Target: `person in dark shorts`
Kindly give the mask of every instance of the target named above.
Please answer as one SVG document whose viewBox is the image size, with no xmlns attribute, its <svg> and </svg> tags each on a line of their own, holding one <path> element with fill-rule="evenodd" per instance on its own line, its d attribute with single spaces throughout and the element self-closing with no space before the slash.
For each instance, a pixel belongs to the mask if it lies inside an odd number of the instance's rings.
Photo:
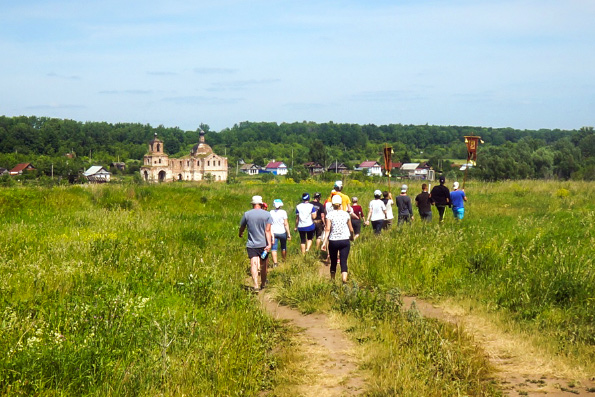
<svg viewBox="0 0 595 397">
<path fill-rule="evenodd" d="M 320 249 L 324 233 L 325 225 L 325 218 L 326 212 L 324 206 L 320 201 L 321 197 L 321 192 L 316 192 L 313 197 L 311 203 L 316 209 L 316 216 L 314 219 L 315 230 L 316 244 L 316 248 Z"/>
<path fill-rule="evenodd" d="M 311 196 L 307 193 L 302 193 L 302 202 L 296 206 L 296 222 L 295 231 L 299 231 L 302 255 L 310 250 L 315 232 L 315 226 L 313 221 L 316 215 L 316 208 L 309 201 Z"/>
<path fill-rule="evenodd" d="M 433 187 L 430 193 L 430 197 L 438 210 L 439 216 L 439 221 L 443 223 L 445 208 L 451 206 L 450 195 L 450 191 L 445 185 L 445 180 L 444 176 L 440 176 L 439 181 L 439 185 Z"/>
<path fill-rule="evenodd" d="M 266 286 L 267 278 L 267 265 L 268 255 L 263 259 L 263 253 L 270 251 L 272 244 L 272 239 L 271 226 L 273 221 L 270 213 L 261 208 L 263 203 L 261 196 L 253 196 L 251 202 L 253 209 L 244 213 L 240 223 L 239 236 L 241 239 L 246 228 L 248 229 L 248 239 L 246 244 L 248 256 L 250 260 L 252 278 L 254 283 L 254 290 L 258 291 Z M 258 279 L 259 269 L 261 277 L 261 283 L 259 289 Z"/>
<path fill-rule="evenodd" d="M 415 201 L 421 220 L 427 222 L 432 222 L 432 210 L 431 208 L 432 200 L 428 192 L 428 186 L 424 183 L 422 186 L 422 192 L 416 196 Z"/>
<path fill-rule="evenodd" d="M 371 220 L 373 229 L 375 234 L 380 234 L 384 223 L 387 217 L 387 210 L 385 204 L 381 201 L 382 192 L 379 190 L 374 190 L 374 200 L 370 201 L 369 206 L 369 211 L 365 225 L 369 225 Z"/>
<path fill-rule="evenodd" d="M 408 185 L 402 185 L 400 195 L 396 197 L 396 202 L 398 209 L 398 226 L 405 222 L 410 223 L 413 218 L 413 214 L 411 198 L 407 195 Z"/>
<path fill-rule="evenodd" d="M 352 219 L 351 219 L 354 232 L 354 241 L 359 237 L 361 230 L 362 222 L 365 218 L 363 208 L 359 205 L 357 197 L 352 197 Z"/>
</svg>

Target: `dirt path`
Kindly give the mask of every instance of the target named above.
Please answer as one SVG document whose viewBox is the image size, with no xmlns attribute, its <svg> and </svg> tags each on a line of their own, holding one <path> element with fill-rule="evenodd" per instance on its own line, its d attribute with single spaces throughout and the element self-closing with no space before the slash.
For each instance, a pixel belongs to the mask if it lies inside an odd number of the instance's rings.
<svg viewBox="0 0 595 397">
<path fill-rule="evenodd" d="M 307 384 L 296 385 L 293 389 L 284 391 L 287 395 L 298 396 L 351 396 L 363 394 L 365 383 L 362 374 L 358 369 L 358 364 L 354 352 L 354 344 L 345 336 L 342 331 L 333 327 L 328 317 L 322 314 L 302 315 L 299 311 L 280 305 L 273 300 L 269 294 L 260 292 L 259 297 L 265 310 L 277 319 L 285 321 L 296 327 L 298 332 L 296 346 L 302 357 L 302 369 L 306 371 L 304 376 Z"/>
<path fill-rule="evenodd" d="M 564 363 L 549 359 L 531 345 L 529 341 L 522 340 L 502 331 L 495 325 L 478 316 L 467 313 L 459 307 L 449 307 L 445 305 L 434 305 L 415 297 L 403 297 L 404 310 L 409 309 L 413 303 L 422 316 L 432 318 L 462 326 L 464 330 L 473 336 L 477 343 L 487 354 L 498 373 L 505 393 L 511 396 L 570 396 L 574 395 L 589 396 L 595 396 L 595 382 L 584 374 L 585 379 L 577 380 L 569 378 L 576 369 L 566 367 Z"/>
</svg>

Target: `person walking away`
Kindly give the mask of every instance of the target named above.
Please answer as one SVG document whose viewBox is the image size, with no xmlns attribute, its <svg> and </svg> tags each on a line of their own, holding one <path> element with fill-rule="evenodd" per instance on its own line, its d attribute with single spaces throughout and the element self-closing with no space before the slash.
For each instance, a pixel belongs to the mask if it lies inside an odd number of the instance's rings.
<svg viewBox="0 0 595 397">
<path fill-rule="evenodd" d="M 303 193 L 302 198 L 302 202 L 296 206 L 296 225 L 294 230 L 299 231 L 300 237 L 302 255 L 308 252 L 311 247 L 315 231 L 315 226 L 313 221 L 316 216 L 316 208 L 309 201 L 311 196 L 307 193 Z"/>
<path fill-rule="evenodd" d="M 439 185 L 433 187 L 430 193 L 430 197 L 432 201 L 435 205 L 438 211 L 439 215 L 439 222 L 443 222 L 444 214 L 446 206 L 451 206 L 450 195 L 450 191 L 445 185 L 445 177 L 440 175 L 439 181 Z"/>
<path fill-rule="evenodd" d="M 262 197 L 257 195 L 252 197 L 252 209 L 244 213 L 240 222 L 239 237 L 242 238 L 246 227 L 248 231 L 248 237 L 246 247 L 251 267 L 251 273 L 254 285 L 254 290 L 259 292 L 258 276 L 260 267 L 260 273 L 261 279 L 260 288 L 265 288 L 267 281 L 267 265 L 268 255 L 266 254 L 271 249 L 272 241 L 271 226 L 273 221 L 270 213 L 262 209 Z"/>
<path fill-rule="evenodd" d="M 415 197 L 415 203 L 419 213 L 421 220 L 425 222 L 432 222 L 432 210 L 431 208 L 432 200 L 428 192 L 428 186 L 424 183 L 422 186 L 422 192 Z"/>
<path fill-rule="evenodd" d="M 402 185 L 400 195 L 396 199 L 398 211 L 398 226 L 405 222 L 409 223 L 414 219 L 413 214 L 411 198 L 407 194 L 408 185 Z"/>
<path fill-rule="evenodd" d="M 271 251 L 273 262 L 273 268 L 278 267 L 278 249 L 280 246 L 283 261 L 286 261 L 287 249 L 287 240 L 291 240 L 291 236 L 288 224 L 288 216 L 285 210 L 281 209 L 283 203 L 281 199 L 275 199 L 273 202 L 274 209 L 270 212 L 273 222 L 271 228 L 273 236 L 274 242 L 272 246 Z"/>
<path fill-rule="evenodd" d="M 367 219 L 365 224 L 369 225 L 371 219 L 373 229 L 375 234 L 380 234 L 382 229 L 383 224 L 386 219 L 387 215 L 387 210 L 385 204 L 381 201 L 382 192 L 379 190 L 375 190 L 374 195 L 375 199 L 370 202 L 369 207 L 369 211 Z"/>
<path fill-rule="evenodd" d="M 323 238 L 325 226 L 324 222 L 326 213 L 324 206 L 320 201 L 321 197 L 321 192 L 316 192 L 313 197 L 313 201 L 311 203 L 316 209 L 316 216 L 314 219 L 315 229 L 316 245 L 316 249 L 320 249 Z"/>
<path fill-rule="evenodd" d="M 334 210 L 330 212 L 326 218 L 325 238 L 321 248 L 328 251 L 331 263 L 330 266 L 330 276 L 333 281 L 335 279 L 338 257 L 340 258 L 340 263 L 342 282 L 346 284 L 348 275 L 348 269 L 347 262 L 350 249 L 350 245 L 354 238 L 354 231 L 352 226 L 350 214 L 341 209 L 342 201 L 341 196 L 335 195 L 332 200 Z"/>
<path fill-rule="evenodd" d="M 464 217 L 464 204 L 467 200 L 464 190 L 459 190 L 459 183 L 455 181 L 453 185 L 453 190 L 450 194 L 450 199 L 451 199 L 453 215 L 456 220 L 462 220 Z"/>
<path fill-rule="evenodd" d="M 349 196 L 345 194 L 342 192 L 343 188 L 343 183 L 341 180 L 337 180 L 339 181 L 336 181 L 333 189 L 335 193 L 331 192 L 331 197 L 329 197 L 329 201 L 333 200 L 332 199 L 332 196 L 336 195 L 340 196 L 342 200 L 341 205 L 341 209 L 346 212 L 351 213 L 351 204 Z"/>
<path fill-rule="evenodd" d="M 385 221 L 383 224 L 383 229 L 388 230 L 392 225 L 394 217 L 392 207 L 394 204 L 391 193 L 387 191 L 384 191 L 382 200 L 386 207 L 387 211 L 387 216 Z"/>
<path fill-rule="evenodd" d="M 354 232 L 354 241 L 359 237 L 361 230 L 362 221 L 366 218 L 365 217 L 362 207 L 359 205 L 357 197 L 352 197 L 352 208 L 353 214 L 351 219 L 352 225 Z"/>
</svg>

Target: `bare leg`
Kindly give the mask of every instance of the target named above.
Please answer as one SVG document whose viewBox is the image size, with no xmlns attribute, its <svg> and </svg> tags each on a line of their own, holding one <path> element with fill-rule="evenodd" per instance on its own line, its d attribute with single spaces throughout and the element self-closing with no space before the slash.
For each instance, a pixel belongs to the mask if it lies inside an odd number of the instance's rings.
<svg viewBox="0 0 595 397">
<path fill-rule="evenodd" d="M 305 254 L 306 250 L 306 244 L 301 244 L 301 251 L 303 255 Z"/>
<path fill-rule="evenodd" d="M 277 258 L 277 251 L 271 251 L 273 262 L 274 264 L 278 263 Z M 286 251 L 283 251 L 283 255 L 285 252 Z"/>
<path fill-rule="evenodd" d="M 251 269 L 251 273 L 254 285 L 254 289 L 259 287 L 258 282 L 258 272 L 259 270 L 260 258 L 257 256 L 250 259 Z"/>
<path fill-rule="evenodd" d="M 343 272 L 341 273 L 342 277 L 342 281 L 343 283 L 347 283 L 348 274 L 347 272 Z"/>
<path fill-rule="evenodd" d="M 286 260 L 287 252 L 286 250 L 282 250 L 282 257 L 284 261 Z M 274 263 L 278 263 L 275 259 L 274 262 Z"/>
<path fill-rule="evenodd" d="M 312 245 L 312 240 L 307 240 L 305 251 L 308 252 L 310 249 Z"/>
</svg>

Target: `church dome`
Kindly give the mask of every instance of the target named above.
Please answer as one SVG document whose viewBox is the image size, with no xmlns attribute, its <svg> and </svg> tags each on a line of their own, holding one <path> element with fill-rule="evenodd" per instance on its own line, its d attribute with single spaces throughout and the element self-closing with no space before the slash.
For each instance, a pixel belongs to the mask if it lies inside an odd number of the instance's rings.
<svg viewBox="0 0 595 397">
<path fill-rule="evenodd" d="M 194 156 L 205 156 L 210 154 L 214 152 L 213 151 L 212 149 L 209 145 L 205 143 L 205 139 L 204 138 L 205 133 L 201 128 L 199 136 L 199 143 L 194 146 L 191 151 L 191 155 Z"/>
</svg>

